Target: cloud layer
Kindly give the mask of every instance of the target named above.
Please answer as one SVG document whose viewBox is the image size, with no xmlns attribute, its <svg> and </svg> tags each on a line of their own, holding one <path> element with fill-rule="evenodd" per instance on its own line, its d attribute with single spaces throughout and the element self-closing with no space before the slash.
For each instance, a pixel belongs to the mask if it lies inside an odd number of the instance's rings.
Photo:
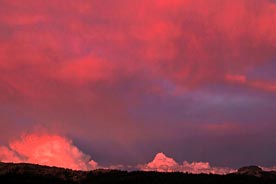
<svg viewBox="0 0 276 184">
<path fill-rule="evenodd" d="M 173 153 L 177 160 L 184 160 L 182 153 L 186 153 L 187 160 L 207 160 L 217 165 L 227 164 L 230 168 L 250 164 L 265 165 L 269 166 L 276 165 L 274 133 L 276 129 L 275 123 L 276 95 L 276 77 L 275 73 L 276 61 L 276 3 L 270 0 L 196 0 L 114 0 L 99 1 L 95 0 L 61 0 L 50 2 L 39 0 L 0 0 L 0 125 L 3 131 L 0 136 L 1 145 L 25 131 L 32 131 L 37 125 L 59 135 L 69 135 L 98 161 L 105 165 L 132 164 L 141 163 L 160 150 Z M 4 152 L 16 159 L 23 159 L 12 149 L 20 149 L 19 145 L 14 147 L 6 148 Z M 24 157 L 32 153 L 21 150 Z M 71 144 L 65 141 L 68 150 Z"/>
<path fill-rule="evenodd" d="M 33 96 L 35 92 L 42 91 L 53 82 L 67 83 L 71 85 L 93 83 L 98 81 L 107 82 L 113 82 L 127 78 L 147 72 L 152 72 L 145 77 L 149 80 L 157 78 L 169 80 L 178 85 L 188 88 L 211 83 L 226 83 L 235 81 L 241 84 L 237 77 L 228 77 L 242 75 L 246 77 L 247 70 L 271 61 L 275 57 L 276 41 L 275 23 L 276 15 L 276 9 L 275 4 L 267 0 L 261 1 L 255 0 L 227 1 L 212 0 L 207 2 L 201 1 L 196 3 L 191 0 L 176 0 L 172 2 L 154 0 L 129 2 L 123 0 L 115 3 L 110 1 L 102 4 L 95 1 L 88 2 L 84 1 L 78 2 L 71 1 L 67 3 L 62 1 L 47 4 L 40 1 L 29 1 L 25 5 L 18 1 L 11 2 L 2 0 L 2 8 L 0 20 L 3 25 L 1 48 L 1 62 L 0 69 L 5 72 L 1 79 L 24 95 Z M 28 80 L 33 76 L 38 77 L 39 81 L 43 81 L 41 88 L 35 88 L 36 80 Z M 260 85 L 247 85 L 253 88 L 267 89 Z M 24 75 L 20 82 L 15 81 L 22 75 Z M 51 95 L 50 90 L 46 95 Z M 29 75 L 25 75 L 29 71 Z"/>
</svg>

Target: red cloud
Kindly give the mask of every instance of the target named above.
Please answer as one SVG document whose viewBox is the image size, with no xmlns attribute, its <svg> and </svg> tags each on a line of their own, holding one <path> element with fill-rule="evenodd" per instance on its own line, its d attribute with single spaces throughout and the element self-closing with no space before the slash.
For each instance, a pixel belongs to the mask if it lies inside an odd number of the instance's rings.
<svg viewBox="0 0 276 184">
<path fill-rule="evenodd" d="M 228 82 L 241 83 L 242 84 L 246 82 L 247 80 L 246 76 L 242 75 L 231 75 L 227 74 L 226 76 L 226 80 L 230 81 Z"/>
<path fill-rule="evenodd" d="M 2 146 L 0 148 L 0 161 L 3 162 L 10 162 L 17 163 L 22 162 L 22 158 L 21 158 L 16 154 L 17 153 L 13 151 L 6 147 Z"/>
<path fill-rule="evenodd" d="M 114 75 L 112 70 L 113 68 L 112 64 L 95 57 L 91 56 L 87 56 L 87 57 L 79 59 L 79 60 L 64 64 L 57 72 L 54 77 L 55 77 L 64 81 L 68 83 L 69 82 L 74 82 L 77 84 L 85 84 L 88 82 L 110 81 L 112 80 L 112 76 Z"/>
<path fill-rule="evenodd" d="M 226 75 L 226 80 L 230 82 L 240 84 L 248 87 L 257 89 L 269 92 L 276 92 L 276 82 L 270 82 L 262 80 L 248 80 L 246 76 L 244 75 Z"/>
<path fill-rule="evenodd" d="M 46 4 L 42 2 L 28 1 L 28 6 L 17 1 L 13 2 L 4 1 L 9 11 L 0 14 L 4 27 L 10 34 L 1 45 L 1 61 L 0 68 L 8 73 L 1 77 L 23 93 L 31 93 L 34 88 L 35 82 L 33 78 L 43 81 L 43 85 L 47 85 L 49 76 L 56 75 L 66 78 L 70 81 L 83 83 L 98 80 L 107 80 L 114 77 L 111 73 L 121 69 L 134 72 L 143 76 L 145 71 L 151 71 L 151 75 L 147 76 L 147 80 L 160 78 L 169 80 L 180 86 L 191 87 L 217 82 L 230 82 L 224 77 L 230 73 L 244 73 L 248 67 L 255 67 L 262 63 L 267 62 L 275 56 L 276 44 L 276 32 L 274 28 L 274 22 L 276 22 L 276 10 L 275 5 L 269 1 L 248 0 L 236 1 L 222 1 L 216 0 L 195 2 L 190 0 L 176 0 L 172 1 L 142 1 L 138 3 L 119 1 L 115 3 L 110 2 L 114 7 L 92 1 L 88 3 L 83 1 L 70 3 L 62 1 Z M 117 75 L 117 80 L 127 77 L 132 77 L 133 73 L 128 76 Z M 18 29 L 18 24 L 23 25 L 25 29 Z M 27 76 L 31 75 L 32 81 Z M 135 65 L 129 64 L 135 61 Z M 17 77 L 22 79 L 18 82 Z M 24 10 L 30 8 L 29 12 Z"/>
<path fill-rule="evenodd" d="M 9 148 L 5 147 L 1 147 L 0 161 L 7 162 L 24 162 L 37 164 L 50 166 L 54 166 L 68 168 L 76 170 L 88 170 L 97 168 L 97 163 L 95 161 L 91 160 L 89 156 L 80 151 L 77 147 L 73 145 L 72 141 L 66 138 L 56 135 L 50 135 L 46 134 L 42 135 L 32 134 L 22 136 L 21 140 L 16 140 L 9 143 Z"/>
</svg>

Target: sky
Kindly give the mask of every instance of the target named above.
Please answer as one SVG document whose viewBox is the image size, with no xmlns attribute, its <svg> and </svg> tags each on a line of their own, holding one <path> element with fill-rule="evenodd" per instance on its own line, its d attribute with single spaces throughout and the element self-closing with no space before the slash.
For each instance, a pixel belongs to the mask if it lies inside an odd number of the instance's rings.
<svg viewBox="0 0 276 184">
<path fill-rule="evenodd" d="M 94 169 L 100 166 L 110 168 L 127 168 L 135 166 L 144 170 L 152 169 L 170 171 L 177 167 L 177 170 L 189 169 L 197 172 L 197 168 L 208 170 L 220 168 L 238 168 L 245 165 L 258 165 L 270 168 L 276 166 L 276 114 L 276 0 L 115 0 L 57 0 L 53 1 L 35 0 L 0 0 L 0 160 L 7 162 L 27 162 L 58 166 L 82 170 Z M 161 158 L 167 164 L 155 164 Z"/>
</svg>

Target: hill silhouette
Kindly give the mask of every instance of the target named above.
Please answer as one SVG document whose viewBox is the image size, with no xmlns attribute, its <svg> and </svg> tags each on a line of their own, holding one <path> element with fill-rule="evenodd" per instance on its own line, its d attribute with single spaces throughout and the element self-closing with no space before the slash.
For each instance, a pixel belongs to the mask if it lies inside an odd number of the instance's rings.
<svg viewBox="0 0 276 184">
<path fill-rule="evenodd" d="M 132 172 L 113 170 L 108 170 L 100 169 L 92 171 L 76 171 L 68 169 L 53 167 L 43 166 L 32 164 L 28 164 L 22 163 L 18 164 L 10 163 L 0 163 L 0 183 L 19 184 L 32 184 L 36 183 L 45 184 L 107 184 L 124 184 L 128 183 L 135 184 L 174 184 L 186 183 L 191 184 L 222 184 L 220 183 L 229 184 L 269 184 L 276 183 L 276 172 L 266 172 L 255 166 L 245 167 L 238 170 L 238 172 L 226 175 L 202 174 L 192 174 L 176 172 L 169 173 L 155 172 L 132 171 Z"/>
</svg>

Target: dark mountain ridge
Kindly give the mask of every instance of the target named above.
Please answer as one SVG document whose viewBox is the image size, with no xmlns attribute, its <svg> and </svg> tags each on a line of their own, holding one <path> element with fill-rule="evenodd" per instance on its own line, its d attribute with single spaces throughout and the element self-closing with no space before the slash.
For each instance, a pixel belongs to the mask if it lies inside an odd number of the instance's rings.
<svg viewBox="0 0 276 184">
<path fill-rule="evenodd" d="M 276 172 L 266 172 L 256 166 L 243 167 L 235 173 L 225 175 L 205 174 L 192 174 L 176 172 L 170 173 L 151 172 L 135 171 L 130 172 L 124 171 L 100 169 L 92 171 L 76 171 L 68 169 L 30 164 L 21 163 L 17 164 L 11 163 L 0 163 L 0 182 L 12 184 L 18 183 L 23 184 L 32 184 L 36 183 L 45 184 L 47 183 L 52 184 L 99 184 L 118 183 L 122 184 L 127 183 L 136 184 L 146 184 L 150 183 L 152 184 L 156 183 L 161 184 L 187 183 L 200 184 L 222 184 L 220 183 L 229 184 L 269 184 L 276 183 Z"/>
</svg>

